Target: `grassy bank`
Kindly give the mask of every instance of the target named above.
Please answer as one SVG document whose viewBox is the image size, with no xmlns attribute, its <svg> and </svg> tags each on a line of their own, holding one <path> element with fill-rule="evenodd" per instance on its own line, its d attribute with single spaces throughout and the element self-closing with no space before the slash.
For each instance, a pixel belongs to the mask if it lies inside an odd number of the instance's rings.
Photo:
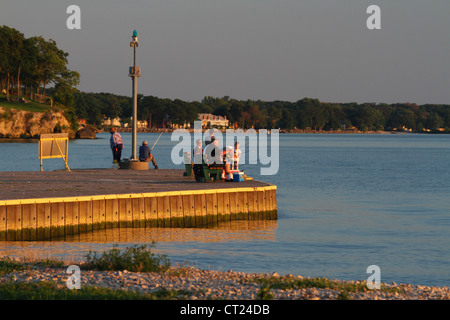
<svg viewBox="0 0 450 320">
<path fill-rule="evenodd" d="M 6 109 L 13 109 L 25 111 L 36 112 L 56 111 L 60 110 L 59 108 L 45 104 L 40 103 L 36 101 L 28 100 L 28 102 L 27 103 L 15 101 L 8 101 L 5 95 L 0 95 L 0 107 L 2 107 Z M 16 97 L 12 96 L 9 98 L 14 99 L 18 97 Z"/>
<path fill-rule="evenodd" d="M 70 290 L 65 285 L 49 281 L 45 281 L 38 283 L 4 283 L 0 284 L 0 300 L 159 300 L 182 299 L 190 293 L 179 290 L 171 290 L 163 289 L 150 293 L 143 293 L 136 291 L 131 291 L 91 286 L 77 290 Z"/>
</svg>

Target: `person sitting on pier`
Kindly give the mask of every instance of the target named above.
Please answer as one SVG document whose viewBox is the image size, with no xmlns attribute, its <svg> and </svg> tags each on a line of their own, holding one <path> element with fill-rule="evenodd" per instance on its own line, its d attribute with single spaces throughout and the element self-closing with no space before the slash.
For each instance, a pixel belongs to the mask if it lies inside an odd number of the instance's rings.
<svg viewBox="0 0 450 320">
<path fill-rule="evenodd" d="M 223 155 L 224 169 L 222 178 L 227 181 L 232 181 L 233 179 L 233 172 L 232 168 L 233 160 L 233 147 L 227 146 L 229 147 L 224 148 L 223 153 Z"/>
<path fill-rule="evenodd" d="M 147 141 L 143 141 L 142 144 L 139 149 L 139 160 L 143 162 L 147 162 L 152 161 L 154 168 L 154 169 L 158 169 L 158 167 L 155 159 L 151 153 L 151 150 L 149 146 L 148 145 Z"/>
</svg>

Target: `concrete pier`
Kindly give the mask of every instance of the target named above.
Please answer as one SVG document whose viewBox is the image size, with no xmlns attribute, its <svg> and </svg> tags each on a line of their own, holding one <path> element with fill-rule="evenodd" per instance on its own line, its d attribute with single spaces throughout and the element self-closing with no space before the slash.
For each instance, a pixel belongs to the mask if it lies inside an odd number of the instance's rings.
<svg viewBox="0 0 450 320">
<path fill-rule="evenodd" d="M 277 219 L 276 186 L 258 181 L 203 183 L 196 183 L 192 177 L 183 177 L 184 170 L 149 170 L 143 171 L 108 169 L 82 170 L 43 172 L 0 172 L 0 240 L 14 241 L 43 240 L 105 228 L 130 227 L 197 227 L 216 224 L 221 221 L 234 220 L 242 220 Z"/>
</svg>

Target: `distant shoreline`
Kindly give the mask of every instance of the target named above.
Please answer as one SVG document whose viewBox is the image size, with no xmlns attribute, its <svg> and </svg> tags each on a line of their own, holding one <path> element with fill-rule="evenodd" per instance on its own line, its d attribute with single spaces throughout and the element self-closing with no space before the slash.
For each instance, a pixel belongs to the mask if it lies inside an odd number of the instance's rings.
<svg viewBox="0 0 450 320">
<path fill-rule="evenodd" d="M 443 132 L 437 131 L 429 132 L 407 131 L 386 131 L 382 130 L 376 131 L 370 131 L 348 130 L 315 130 L 285 129 L 279 129 L 279 133 L 288 134 L 347 134 L 448 134 L 448 132 Z M 146 129 L 139 128 L 137 131 L 139 133 L 171 133 L 177 129 L 158 128 Z M 132 128 L 116 128 L 116 131 L 121 132 L 132 132 Z M 106 129 L 99 130 L 99 132 L 109 132 L 109 129 L 105 128 Z M 191 133 L 194 133 L 194 129 L 184 129 Z M 262 130 L 266 130 L 270 133 L 271 129 L 260 129 Z M 222 129 L 221 132 L 224 133 L 227 131 Z M 254 130 L 258 133 L 258 128 Z M 237 130 L 246 130 L 238 128 Z M 205 132 L 210 129 L 204 129 Z"/>
<path fill-rule="evenodd" d="M 0 138 L 0 143 L 35 143 L 39 142 L 39 139 L 31 138 Z"/>
<path fill-rule="evenodd" d="M 350 134 L 377 134 L 381 135 L 402 134 L 406 135 L 410 134 L 433 135 L 442 135 L 449 134 L 446 132 L 422 132 L 394 131 L 369 131 L 339 130 L 322 131 L 306 130 L 280 130 L 279 133 L 282 134 Z M 39 139 L 33 137 L 27 138 L 12 138 L 2 137 L 0 139 L 0 143 L 35 143 L 39 142 Z M 140 129 L 136 132 L 141 133 L 172 133 L 177 129 L 152 129 L 146 130 Z M 117 132 L 126 133 L 130 133 L 133 131 L 129 129 L 118 128 Z M 186 129 L 189 133 L 194 133 L 194 129 Z M 108 130 L 100 130 L 96 133 L 108 132 Z M 81 140 L 84 138 L 73 138 L 70 140 Z M 224 134 L 225 132 L 223 129 L 222 131 Z"/>
</svg>

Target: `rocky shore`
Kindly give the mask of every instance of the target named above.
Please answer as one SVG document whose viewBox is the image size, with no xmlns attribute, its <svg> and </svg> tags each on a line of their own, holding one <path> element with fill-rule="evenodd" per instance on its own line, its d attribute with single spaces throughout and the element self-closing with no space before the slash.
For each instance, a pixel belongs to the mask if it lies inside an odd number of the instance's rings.
<svg viewBox="0 0 450 320">
<path fill-rule="evenodd" d="M 140 273 L 125 271 L 89 271 L 81 269 L 81 289 L 91 286 L 108 288 L 116 290 L 130 290 L 145 293 L 150 293 L 160 290 L 178 290 L 185 293 L 175 298 L 182 300 L 256 300 L 264 299 L 283 300 L 354 300 L 450 300 L 450 291 L 448 287 L 429 287 L 420 285 L 400 284 L 382 284 L 382 289 L 367 290 L 365 281 L 339 281 L 329 280 L 347 288 L 361 288 L 357 290 L 347 290 L 344 297 L 342 289 L 333 289 L 321 287 L 310 287 L 302 288 L 285 286 L 285 288 L 266 287 L 264 292 L 264 280 L 279 281 L 286 283 L 301 280 L 309 280 L 300 276 L 269 274 L 248 274 L 240 272 L 203 270 L 192 267 L 172 267 L 168 272 L 160 273 Z M 62 289 L 66 289 L 69 276 L 66 268 L 30 267 L 28 269 L 0 274 L 0 285 L 11 283 L 36 283 L 47 281 L 55 283 Z"/>
<path fill-rule="evenodd" d="M 37 139 L 42 134 L 61 132 L 67 132 L 70 138 L 75 138 L 75 132 L 71 129 L 71 125 L 65 116 L 64 111 L 44 112 L 35 112 L 4 108 L 0 106 L 0 138 L 7 138 L 11 139 L 24 138 L 32 138 Z"/>
</svg>

